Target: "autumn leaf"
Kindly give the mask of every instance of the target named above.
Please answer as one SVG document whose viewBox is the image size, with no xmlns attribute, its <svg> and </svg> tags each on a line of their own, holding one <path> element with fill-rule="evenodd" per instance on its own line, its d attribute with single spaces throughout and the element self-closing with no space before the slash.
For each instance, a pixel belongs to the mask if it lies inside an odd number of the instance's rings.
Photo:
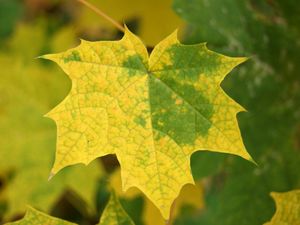
<svg viewBox="0 0 300 225">
<path fill-rule="evenodd" d="M 278 193 L 272 192 L 271 195 L 275 201 L 276 205 L 276 211 L 270 222 L 265 223 L 264 225 L 299 225 L 300 223 L 300 190 L 295 190 L 283 193 Z"/>
<path fill-rule="evenodd" d="M 53 217 L 47 215 L 31 207 L 28 207 L 27 211 L 24 217 L 20 220 L 15 222 L 7 223 L 4 225 L 51 225 L 77 225 L 73 223 L 72 223 Z"/>
<path fill-rule="evenodd" d="M 114 191 L 112 191 L 110 198 L 110 199 L 103 212 L 101 218 L 99 225 L 134 225 L 134 223 L 131 219 L 127 214 L 120 203 Z"/>
<path fill-rule="evenodd" d="M 78 163 L 88 164 L 95 158 L 109 154 L 116 154 L 121 166 L 122 184 L 124 191 L 133 186 L 138 187 L 160 210 L 164 218 L 168 218 L 171 204 L 180 192 L 181 187 L 187 183 L 194 183 L 190 169 L 190 157 L 193 152 L 200 150 L 208 150 L 238 155 L 248 160 L 252 160 L 244 147 L 236 118 L 236 114 L 244 109 L 228 97 L 220 87 L 222 80 L 234 67 L 246 60 L 245 58 L 233 58 L 218 54 L 207 49 L 205 44 L 187 46 L 180 43 L 175 32 L 157 45 L 149 57 L 146 49 L 142 42 L 136 36 L 126 29 L 123 39 L 119 41 L 92 42 L 82 41 L 80 46 L 60 54 L 46 55 L 42 57 L 57 62 L 72 80 L 72 88 L 68 96 L 55 108 L 46 115 L 56 121 L 58 132 L 57 154 L 51 174 L 55 174 L 66 166 Z"/>
<path fill-rule="evenodd" d="M 134 223 L 122 207 L 114 192 L 112 191 L 110 199 L 104 210 L 102 214 L 101 219 L 98 225 L 134 225 Z M 27 211 L 24 217 L 20 220 L 15 222 L 7 223 L 4 225 L 28 225 L 26 224 L 35 225 L 76 225 L 76 224 L 53 217 L 43 213 L 31 207 L 27 207 Z"/>
<path fill-rule="evenodd" d="M 18 27 L 17 32 L 13 38 L 9 42 L 9 50 L 0 54 L 0 65 L 1 69 L 0 84 L 0 91 L 2 96 L 0 100 L 0 122 L 1 132 L 0 143 L 1 147 L 0 168 L 0 173 L 2 178 L 6 178 L 3 188 L 0 193 L 1 201 L 5 201 L 7 205 L 5 212 L 5 217 L 9 218 L 18 213 L 24 213 L 27 204 L 28 204 L 47 212 L 55 205 L 57 201 L 67 190 L 73 192 L 86 202 L 88 207 L 88 211 L 92 211 L 94 204 L 94 199 L 99 177 L 103 174 L 101 167 L 96 161 L 88 167 L 77 166 L 73 168 L 69 168 L 61 174 L 49 182 L 47 180 L 51 166 L 53 162 L 53 149 L 55 145 L 55 125 L 52 121 L 46 120 L 43 116 L 53 105 L 57 104 L 65 93 L 68 86 L 67 82 L 57 69 L 47 65 L 46 67 L 33 58 L 40 53 L 42 47 L 47 41 L 47 45 L 52 45 L 51 41 L 52 37 L 45 38 L 45 32 L 42 26 L 23 26 Z M 34 47 L 30 44 L 32 40 L 35 40 Z M 22 48 L 25 52 L 18 52 Z M 57 39 L 56 36 L 52 39 Z"/>
<path fill-rule="evenodd" d="M 183 207 L 191 207 L 198 211 L 204 208 L 204 191 L 203 186 L 201 181 L 197 181 L 195 185 L 188 184 L 183 187 L 174 205 L 173 204 L 171 223 L 180 215 L 180 212 Z M 157 208 L 153 204 L 148 198 L 144 198 L 144 208 L 142 217 L 145 225 L 165 225 L 166 222 Z M 133 199 L 142 195 L 142 194 L 139 190 L 135 188 L 131 188 L 125 192 L 122 191 L 121 178 L 120 171 L 118 168 L 110 177 L 110 185 L 118 196 L 122 199 L 129 200 Z"/>
</svg>

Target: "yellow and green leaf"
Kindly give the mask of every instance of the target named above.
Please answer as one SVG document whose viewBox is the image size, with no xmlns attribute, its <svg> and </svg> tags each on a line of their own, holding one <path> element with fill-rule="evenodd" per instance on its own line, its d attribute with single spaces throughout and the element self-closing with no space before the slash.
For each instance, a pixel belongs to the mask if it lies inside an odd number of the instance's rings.
<svg viewBox="0 0 300 225">
<path fill-rule="evenodd" d="M 150 200 L 144 196 L 142 194 L 140 191 L 135 188 L 131 188 L 125 192 L 122 191 L 122 188 L 120 171 L 118 168 L 111 176 L 110 179 L 110 185 L 118 196 L 122 199 L 130 200 L 137 197 L 142 195 L 144 198 L 143 219 L 145 225 L 166 225 L 166 220 L 162 217 L 160 212 Z M 172 210 L 172 214 L 171 223 L 177 219 L 180 214 L 181 209 L 187 206 L 191 207 L 197 211 L 198 211 L 204 208 L 204 190 L 202 182 L 198 181 L 195 185 L 188 184 L 183 187 L 180 193 L 173 206 Z"/>
<path fill-rule="evenodd" d="M 24 217 L 20 220 L 15 222 L 7 223 L 4 225 L 76 225 L 76 224 L 59 219 L 45 214 L 33 208 L 29 207 L 28 207 L 27 211 Z"/>
<path fill-rule="evenodd" d="M 294 190 L 288 192 L 282 193 L 278 193 L 272 192 L 271 195 L 275 201 L 276 205 L 276 211 L 270 222 L 265 223 L 265 225 L 300 225 L 300 190 Z"/>
<path fill-rule="evenodd" d="M 134 225 L 134 223 L 125 211 L 122 206 L 114 192 L 112 192 L 110 199 L 103 212 L 100 221 L 97 225 Z M 60 225 L 76 225 L 76 224 L 57 218 L 50 216 L 39 211 L 31 207 L 27 207 L 26 215 L 20 220 L 13 222 L 7 223 L 4 225 Z"/>
<path fill-rule="evenodd" d="M 123 208 L 116 195 L 113 190 L 110 197 L 110 199 L 103 212 L 100 220 L 99 225 L 134 225 L 134 223 L 128 215 Z"/>
<path fill-rule="evenodd" d="M 169 216 L 170 207 L 184 185 L 188 183 L 194 183 L 190 168 L 190 155 L 199 150 L 208 150 L 233 154 L 240 156 L 248 160 L 252 160 L 245 148 L 241 137 L 236 117 L 237 113 L 244 109 L 234 101 L 221 89 L 220 84 L 226 75 L 235 67 L 246 60 L 245 58 L 234 58 L 215 53 L 207 49 L 205 44 L 191 45 L 183 45 L 178 40 L 175 32 L 157 45 L 149 57 L 145 46 L 139 39 L 127 29 L 121 41 L 82 42 L 80 46 L 60 54 L 45 55 L 43 58 L 49 59 L 59 64 L 72 80 L 72 87 L 68 96 L 55 108 L 46 115 L 56 121 L 58 132 L 56 159 L 52 171 L 53 175 L 66 166 L 81 163 L 87 164 L 95 158 L 109 154 L 116 154 L 121 166 L 122 185 L 124 190 L 134 186 L 139 188 L 160 210 L 166 220 Z"/>
</svg>

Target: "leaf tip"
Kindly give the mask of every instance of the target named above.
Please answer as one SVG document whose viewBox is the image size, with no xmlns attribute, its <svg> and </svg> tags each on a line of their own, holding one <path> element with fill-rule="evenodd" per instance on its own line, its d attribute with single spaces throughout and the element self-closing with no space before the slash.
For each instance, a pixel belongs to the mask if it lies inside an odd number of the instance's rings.
<svg viewBox="0 0 300 225">
<path fill-rule="evenodd" d="M 46 118 L 52 119 L 50 115 L 48 114 L 51 112 L 49 112 L 44 115 L 42 116 Z"/>
<path fill-rule="evenodd" d="M 123 19 L 123 24 L 124 28 L 126 31 L 129 30 L 129 29 L 124 20 Z"/>
<path fill-rule="evenodd" d="M 47 59 L 48 54 L 44 55 L 38 56 L 34 59 Z"/>
<path fill-rule="evenodd" d="M 172 36 L 174 36 L 178 41 L 178 30 L 180 29 L 176 28 L 171 35 Z"/>
<path fill-rule="evenodd" d="M 48 60 L 55 61 L 57 57 L 56 56 L 55 54 L 48 54 L 44 55 L 36 57 L 38 59 L 44 59 Z"/>
<path fill-rule="evenodd" d="M 123 23 L 124 29 L 124 34 L 122 39 L 126 37 L 127 36 L 136 36 L 128 27 L 125 23 L 126 22 Z"/>
<path fill-rule="evenodd" d="M 51 171 L 48 178 L 48 182 L 49 181 L 53 178 L 55 174 L 52 172 Z"/>
<path fill-rule="evenodd" d="M 237 114 L 246 112 L 247 114 L 249 112 L 245 107 L 238 103 L 235 104 L 237 104 L 239 109 L 238 108 Z"/>
<path fill-rule="evenodd" d="M 90 42 L 81 38 L 78 40 L 80 41 L 80 45 L 84 45 L 85 44 Z"/>
<path fill-rule="evenodd" d="M 259 166 L 257 162 L 249 155 L 249 157 L 248 161 L 249 161 L 254 164 L 254 165 L 258 167 Z"/>
<path fill-rule="evenodd" d="M 237 62 L 237 65 L 241 64 L 245 62 L 251 58 L 248 57 L 237 57 L 235 58 Z"/>
</svg>

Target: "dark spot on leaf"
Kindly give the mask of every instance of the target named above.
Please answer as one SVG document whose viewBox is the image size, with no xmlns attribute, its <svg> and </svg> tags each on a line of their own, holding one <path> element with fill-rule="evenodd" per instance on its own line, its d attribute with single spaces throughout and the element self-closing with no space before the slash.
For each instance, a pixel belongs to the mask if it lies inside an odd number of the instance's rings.
<svg viewBox="0 0 300 225">
<path fill-rule="evenodd" d="M 218 55 L 210 52 L 206 50 L 205 44 L 200 44 L 196 46 L 194 45 L 187 45 L 175 44 L 171 46 L 166 50 L 170 57 L 170 62 L 164 65 L 163 70 L 169 71 L 174 69 L 179 72 L 176 75 L 178 80 L 182 79 L 197 82 L 199 78 L 200 74 L 204 73 L 207 75 L 214 75 L 213 71 L 215 70 L 220 63 Z"/>
<path fill-rule="evenodd" d="M 182 92 L 175 92 L 165 83 L 164 83 L 152 76 L 150 78 L 150 100 L 152 115 L 152 122 L 153 128 L 158 130 L 166 134 L 180 144 L 189 144 L 193 143 L 198 135 L 207 135 L 211 124 L 209 120 L 213 112 L 213 107 L 209 105 L 205 108 L 197 107 L 196 103 L 205 103 L 207 102 L 203 96 L 198 92 L 194 90 L 192 86 L 180 86 L 179 83 L 177 88 L 181 88 Z M 179 93 L 181 94 L 174 94 Z"/>
<path fill-rule="evenodd" d="M 142 126 L 143 127 L 145 127 L 146 123 L 146 120 L 144 118 L 140 117 L 136 117 L 134 120 L 134 122 Z"/>
<path fill-rule="evenodd" d="M 65 58 L 64 59 L 64 63 L 67 63 L 71 61 L 81 61 L 81 58 L 78 51 L 72 51 L 70 55 Z"/>
<path fill-rule="evenodd" d="M 130 56 L 123 62 L 122 66 L 129 69 L 128 74 L 129 76 L 133 76 L 146 73 L 146 69 L 144 63 L 143 65 L 143 60 L 141 56 L 137 54 Z M 143 73 L 140 72 L 143 71 Z"/>
<path fill-rule="evenodd" d="M 219 61 L 217 55 L 208 55 L 204 45 L 194 46 L 186 46 L 175 44 L 169 48 L 170 60 L 159 73 L 153 74 L 153 77 L 150 81 L 150 98 L 152 114 L 152 119 L 153 127 L 165 133 L 175 140 L 178 144 L 192 144 L 197 136 L 206 136 L 212 124 L 211 118 L 213 114 L 213 106 L 205 96 L 205 94 L 196 89 L 194 84 L 199 81 L 199 77 L 204 74 L 213 74 L 208 70 L 213 70 Z"/>
</svg>

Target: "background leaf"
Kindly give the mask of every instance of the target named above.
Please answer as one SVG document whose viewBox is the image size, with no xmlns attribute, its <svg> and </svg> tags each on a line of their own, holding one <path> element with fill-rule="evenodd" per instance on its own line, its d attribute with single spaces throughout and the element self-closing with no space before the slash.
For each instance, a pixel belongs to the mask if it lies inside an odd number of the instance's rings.
<svg viewBox="0 0 300 225">
<path fill-rule="evenodd" d="M 130 218 L 127 214 L 122 207 L 122 206 L 117 198 L 117 197 L 113 191 L 110 198 L 110 199 L 101 217 L 101 219 L 99 223 L 99 225 L 134 225 L 133 221 Z"/>
<path fill-rule="evenodd" d="M 28 207 L 27 211 L 24 217 L 24 218 L 19 221 L 14 222 L 10 223 L 6 223 L 6 225 L 24 225 L 28 224 L 33 225 L 49 224 L 54 225 L 75 225 L 75 224 L 65 221 L 62 220 L 57 218 L 51 217 L 34 209 L 30 207 Z"/>
<path fill-rule="evenodd" d="M 7 210 L 5 213 L 7 219 L 18 213 L 24 212 L 26 204 L 29 204 L 39 208 L 48 213 L 66 191 L 70 190 L 74 192 L 87 203 L 91 212 L 94 208 L 94 201 L 98 178 L 103 174 L 100 163 L 95 162 L 91 166 L 84 168 L 81 166 L 69 168 L 51 181 L 47 181 L 53 161 L 53 149 L 55 145 L 55 127 L 53 123 L 42 116 L 62 97 L 69 85 L 66 79 L 52 66 L 39 64 L 34 58 L 42 51 L 48 41 L 45 37 L 44 31 L 41 26 L 35 27 L 21 26 L 18 30 L 16 36 L 9 43 L 9 52 L 0 54 L 1 76 L 0 90 L 4 97 L 0 103 L 0 121 L 2 134 L 0 139 L 1 147 L 0 170 L 5 180 L 4 190 L 1 194 L 4 201 L 7 201 Z M 35 40 L 36 43 L 33 48 L 26 40 Z M 89 174 L 88 178 L 85 174 Z"/>
<path fill-rule="evenodd" d="M 280 224 L 284 225 L 293 224 L 297 225 L 300 224 L 300 191 L 298 190 L 293 190 L 293 191 L 282 193 L 271 193 L 271 195 L 275 201 L 276 203 L 276 212 L 271 221 L 265 224 L 265 225 Z"/>
</svg>

